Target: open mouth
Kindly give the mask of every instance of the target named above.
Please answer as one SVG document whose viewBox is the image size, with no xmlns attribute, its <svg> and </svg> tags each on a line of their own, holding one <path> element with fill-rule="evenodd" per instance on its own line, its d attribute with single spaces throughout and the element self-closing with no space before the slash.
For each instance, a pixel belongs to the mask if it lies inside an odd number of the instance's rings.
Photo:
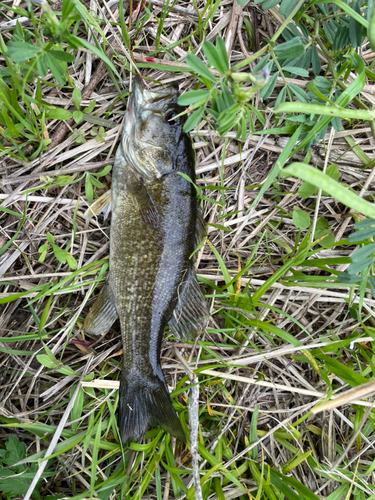
<svg viewBox="0 0 375 500">
<path fill-rule="evenodd" d="M 160 85 L 156 87 L 149 89 L 144 85 L 140 77 L 136 77 L 134 80 L 133 87 L 132 96 L 137 107 L 144 106 L 156 103 L 160 101 L 176 101 L 178 94 L 178 87 L 174 82 L 169 85 Z"/>
</svg>

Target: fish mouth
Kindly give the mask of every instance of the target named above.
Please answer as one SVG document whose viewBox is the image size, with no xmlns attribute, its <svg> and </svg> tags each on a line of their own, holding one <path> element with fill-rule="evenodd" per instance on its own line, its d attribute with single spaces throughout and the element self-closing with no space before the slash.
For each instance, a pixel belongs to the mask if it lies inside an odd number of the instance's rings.
<svg viewBox="0 0 375 500">
<path fill-rule="evenodd" d="M 146 88 L 140 76 L 137 76 L 133 82 L 133 90 L 128 102 L 128 111 L 132 122 L 137 119 L 141 112 L 145 110 L 149 110 L 155 112 L 161 111 L 168 104 L 177 103 L 178 91 L 178 85 L 173 83 L 169 85 L 161 85 L 151 88 L 153 89 Z"/>
<path fill-rule="evenodd" d="M 142 140 L 142 134 L 136 125 L 138 123 L 142 123 L 146 118 L 145 111 L 154 114 L 159 114 L 164 115 L 169 106 L 177 103 L 178 93 L 178 85 L 174 84 L 168 85 L 160 85 L 151 89 L 146 88 L 141 78 L 138 75 L 133 81 L 133 87 L 132 92 L 128 100 L 127 110 L 123 133 L 122 150 L 123 155 L 133 169 L 145 180 L 160 179 L 162 176 L 152 164 L 151 160 L 145 164 L 141 161 L 141 156 L 140 151 L 146 150 L 151 147 L 154 150 L 164 150 L 159 144 L 154 144 L 149 136 L 147 141 Z"/>
</svg>

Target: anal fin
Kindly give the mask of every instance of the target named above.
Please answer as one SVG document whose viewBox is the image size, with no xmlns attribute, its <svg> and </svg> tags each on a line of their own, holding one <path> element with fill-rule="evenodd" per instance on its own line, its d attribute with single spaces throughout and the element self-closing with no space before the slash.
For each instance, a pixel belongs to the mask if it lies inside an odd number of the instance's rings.
<svg viewBox="0 0 375 500">
<path fill-rule="evenodd" d="M 205 298 L 198 283 L 193 266 L 191 265 L 188 271 L 187 277 L 181 288 L 176 307 L 169 322 L 170 329 L 173 335 L 178 338 L 192 336 L 200 328 L 204 328 L 207 321 L 208 314 L 207 305 Z"/>
<path fill-rule="evenodd" d="M 90 334 L 98 335 L 106 333 L 110 328 L 117 318 L 118 314 L 116 309 L 113 295 L 111 289 L 108 279 L 90 310 L 84 322 L 84 331 Z"/>
</svg>

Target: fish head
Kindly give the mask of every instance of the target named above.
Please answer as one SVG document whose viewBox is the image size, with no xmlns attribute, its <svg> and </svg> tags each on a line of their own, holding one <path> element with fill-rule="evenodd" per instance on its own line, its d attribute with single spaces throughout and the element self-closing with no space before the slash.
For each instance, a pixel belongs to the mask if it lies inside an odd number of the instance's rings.
<svg viewBox="0 0 375 500">
<path fill-rule="evenodd" d="M 181 148 L 179 143 L 184 142 L 186 135 L 183 131 L 184 117 L 176 116 L 185 109 L 177 104 L 178 92 L 178 85 L 161 86 L 151 89 L 146 88 L 138 76 L 134 82 L 133 91 L 129 99 L 121 143 L 122 153 L 129 167 L 139 176 L 147 180 L 158 180 L 176 171 L 178 155 Z"/>
</svg>

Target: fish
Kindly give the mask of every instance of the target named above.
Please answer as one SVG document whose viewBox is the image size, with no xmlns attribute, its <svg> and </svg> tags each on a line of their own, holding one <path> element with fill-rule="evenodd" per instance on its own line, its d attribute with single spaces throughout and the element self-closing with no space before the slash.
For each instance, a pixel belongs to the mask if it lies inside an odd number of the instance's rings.
<svg viewBox="0 0 375 500">
<path fill-rule="evenodd" d="M 119 317 L 123 347 L 123 356 L 119 395 L 118 427 L 123 445 L 138 440 L 152 427 L 159 426 L 182 442 L 186 442 L 184 431 L 172 404 L 160 361 L 162 340 L 166 324 L 175 337 L 188 337 L 204 326 L 207 318 L 207 305 L 195 273 L 192 255 L 197 244 L 204 235 L 204 223 L 198 207 L 195 184 L 195 157 L 191 138 L 183 130 L 186 114 L 180 114 L 185 110 L 177 102 L 179 91 L 176 84 L 148 89 L 140 78 L 136 77 L 127 107 L 120 144 L 117 150 L 112 175 L 111 192 L 95 202 L 97 206 L 87 212 L 87 217 L 111 207 L 109 275 L 97 299 L 85 319 L 84 330 L 91 334 L 104 334 Z"/>
</svg>

